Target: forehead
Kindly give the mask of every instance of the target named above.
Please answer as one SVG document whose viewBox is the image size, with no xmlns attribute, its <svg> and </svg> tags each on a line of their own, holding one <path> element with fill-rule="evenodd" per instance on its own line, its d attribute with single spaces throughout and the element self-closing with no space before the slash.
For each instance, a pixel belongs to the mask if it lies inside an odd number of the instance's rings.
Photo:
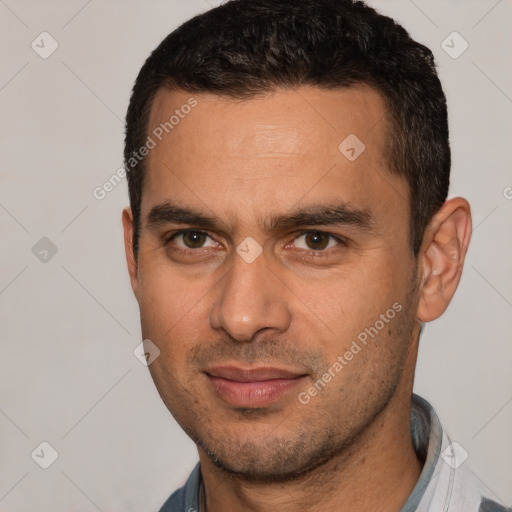
<svg viewBox="0 0 512 512">
<path fill-rule="evenodd" d="M 243 155 L 254 152 L 306 154 L 316 151 L 320 147 L 336 151 L 341 137 L 355 131 L 374 146 L 382 142 L 381 138 L 385 133 L 386 108 L 379 92 L 369 86 L 360 85 L 352 87 L 327 90 L 315 87 L 304 87 L 293 89 L 280 89 L 248 99 L 241 100 L 219 95 L 202 93 L 194 94 L 181 90 L 169 91 L 161 88 L 153 100 L 147 132 L 154 132 L 157 138 L 173 139 L 174 143 L 180 145 L 179 149 L 189 149 L 186 144 L 195 145 L 200 144 L 202 148 L 217 153 L 230 149 Z M 191 119 L 194 123 L 193 130 L 209 138 L 190 137 Z M 304 144 L 304 137 L 308 137 L 308 144 Z"/>
<path fill-rule="evenodd" d="M 267 211 L 285 210 L 299 203 L 342 200 L 362 208 L 387 208 L 398 199 L 407 203 L 407 189 L 404 180 L 388 171 L 386 109 L 381 94 L 369 87 L 360 86 L 328 90 L 311 87 L 277 91 L 242 101 L 211 94 L 193 94 L 183 91 L 160 90 L 153 101 L 147 134 L 155 144 L 149 155 L 143 195 L 142 211 L 147 213 L 152 206 L 169 199 L 212 211 L 250 223 L 251 212 L 261 219 Z"/>
</svg>

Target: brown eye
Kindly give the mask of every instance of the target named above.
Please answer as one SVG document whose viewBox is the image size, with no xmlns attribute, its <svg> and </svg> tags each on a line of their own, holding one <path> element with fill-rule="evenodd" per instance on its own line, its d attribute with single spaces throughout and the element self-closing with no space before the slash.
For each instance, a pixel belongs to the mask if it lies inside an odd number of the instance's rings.
<svg viewBox="0 0 512 512">
<path fill-rule="evenodd" d="M 190 231 L 182 234 L 182 239 L 186 247 L 191 249 L 195 249 L 199 248 L 203 245 L 205 241 L 207 236 L 204 232 L 196 231 Z"/>
<path fill-rule="evenodd" d="M 303 250 L 323 251 L 336 246 L 342 244 L 342 241 L 327 233 L 320 231 L 309 231 L 302 234 L 295 239 L 295 246 Z"/>
<path fill-rule="evenodd" d="M 310 249 L 317 250 L 322 250 L 326 248 L 329 242 L 329 235 L 319 232 L 310 232 L 305 235 L 305 239 L 306 243 Z"/>
<path fill-rule="evenodd" d="M 184 250 L 194 250 L 217 246 L 215 242 L 210 235 L 206 232 L 198 230 L 183 230 L 185 231 L 180 231 L 168 238 L 167 245 L 171 242 L 179 249 Z"/>
</svg>

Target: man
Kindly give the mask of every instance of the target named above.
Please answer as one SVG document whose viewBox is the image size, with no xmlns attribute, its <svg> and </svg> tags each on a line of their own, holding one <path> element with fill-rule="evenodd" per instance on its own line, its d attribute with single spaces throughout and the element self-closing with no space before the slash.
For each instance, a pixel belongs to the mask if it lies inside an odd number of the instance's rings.
<svg viewBox="0 0 512 512">
<path fill-rule="evenodd" d="M 439 317 L 447 307 L 459 283 L 471 232 L 470 205 L 460 196 L 447 200 L 450 166 L 446 104 L 430 50 L 412 40 L 403 28 L 361 3 L 347 0 L 234 0 L 190 20 L 168 36 L 146 61 L 137 78 L 128 110 L 125 153 L 131 207 L 123 212 L 127 261 L 133 290 L 140 306 L 142 331 L 151 375 L 166 406 L 198 447 L 200 460 L 184 487 L 173 493 L 160 510 L 216 512 L 247 511 L 502 511 L 464 465 L 457 464 L 458 453 L 429 404 L 411 393 L 421 325 Z"/>
</svg>

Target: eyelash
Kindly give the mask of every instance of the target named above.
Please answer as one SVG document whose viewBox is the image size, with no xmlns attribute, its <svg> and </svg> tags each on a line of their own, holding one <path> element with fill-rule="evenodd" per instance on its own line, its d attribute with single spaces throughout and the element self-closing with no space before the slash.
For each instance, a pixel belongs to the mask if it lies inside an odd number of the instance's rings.
<svg viewBox="0 0 512 512">
<path fill-rule="evenodd" d="M 187 249 L 172 247 L 171 243 L 174 238 L 187 233 L 194 232 L 207 235 L 210 238 L 215 241 L 214 237 L 210 232 L 197 229 L 187 229 L 174 232 L 166 237 L 165 236 L 164 245 L 169 248 L 172 252 L 179 253 L 186 255 L 199 255 L 205 252 L 205 248 L 191 249 Z M 294 237 L 293 241 L 301 237 L 306 234 L 314 233 L 328 236 L 330 240 L 335 240 L 341 246 L 346 247 L 348 244 L 348 240 L 342 237 L 326 232 L 319 230 L 310 230 L 302 230 Z M 319 259 L 317 258 L 327 258 L 333 255 L 330 251 L 337 248 L 329 248 L 331 249 L 313 250 L 299 249 L 302 253 L 302 257 Z"/>
</svg>

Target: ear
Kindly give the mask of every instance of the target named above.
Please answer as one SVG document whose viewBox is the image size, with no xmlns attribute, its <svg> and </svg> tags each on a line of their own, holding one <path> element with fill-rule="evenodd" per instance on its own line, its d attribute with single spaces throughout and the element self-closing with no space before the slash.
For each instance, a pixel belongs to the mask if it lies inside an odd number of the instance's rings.
<svg viewBox="0 0 512 512">
<path fill-rule="evenodd" d="M 122 220 L 124 232 L 124 240 L 125 252 L 128 270 L 131 282 L 132 289 L 138 301 L 138 288 L 137 265 L 133 249 L 133 217 L 131 208 L 127 207 L 122 211 Z"/>
<path fill-rule="evenodd" d="M 464 198 L 456 197 L 446 201 L 441 208 L 434 216 L 426 230 L 420 252 L 420 258 L 419 269 L 422 276 L 417 316 L 420 321 L 425 322 L 431 321 L 441 316 L 448 306 L 455 292 L 461 277 L 464 261 L 471 236 L 472 227 L 470 205 Z"/>
</svg>

